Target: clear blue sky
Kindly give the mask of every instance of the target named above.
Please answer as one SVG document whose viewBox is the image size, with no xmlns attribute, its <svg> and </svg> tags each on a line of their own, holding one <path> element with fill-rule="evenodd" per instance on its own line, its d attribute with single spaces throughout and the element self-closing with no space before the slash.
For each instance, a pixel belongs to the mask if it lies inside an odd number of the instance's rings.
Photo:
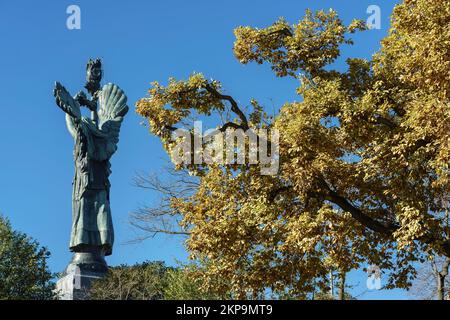
<svg viewBox="0 0 450 320">
<path fill-rule="evenodd" d="M 275 78 L 268 66 L 240 65 L 232 55 L 233 29 L 241 24 L 265 28 L 281 16 L 293 23 L 301 18 L 306 8 L 319 9 L 335 8 L 347 23 L 354 18 L 367 19 L 367 6 L 374 4 L 381 6 L 382 21 L 381 30 L 372 30 L 355 36 L 356 45 L 344 48 L 342 62 L 348 56 L 369 58 L 379 47 L 379 41 L 386 33 L 389 23 L 389 16 L 396 1 L 368 1 L 364 0 L 330 1 L 295 0 L 283 1 L 173 1 L 80 1 L 46 1 L 0 0 L 0 38 L 2 42 L 0 57 L 1 114 L 0 119 L 0 212 L 9 217 L 15 229 L 25 232 L 49 248 L 52 254 L 50 264 L 53 271 L 62 271 L 72 257 L 68 251 L 71 217 L 71 182 L 73 177 L 72 140 L 65 127 L 64 114 L 56 107 L 52 94 L 54 80 L 62 82 L 73 95 L 84 85 L 85 64 L 89 58 L 100 57 L 104 63 L 104 81 L 117 83 L 127 94 L 131 111 L 123 124 L 118 151 L 112 160 L 111 193 L 112 210 L 116 234 L 114 253 L 108 260 L 109 265 L 139 262 L 145 260 L 163 260 L 170 265 L 187 257 L 181 239 L 161 236 L 139 244 L 125 244 L 136 237 L 135 232 L 127 222 L 129 213 L 138 207 L 140 203 L 151 203 L 158 196 L 138 189 L 131 184 L 135 171 L 161 172 L 168 160 L 158 139 L 149 134 L 147 129 L 139 124 L 143 120 L 133 112 L 134 103 L 145 95 L 151 81 L 156 80 L 165 82 L 169 76 L 185 78 L 193 71 L 203 72 L 206 76 L 221 80 L 227 92 L 231 94 L 245 107 L 252 97 L 264 104 L 269 112 L 276 111 L 284 102 L 299 99 L 295 94 L 296 80 Z M 66 7 L 76 3 L 81 9 L 81 30 L 67 30 L 66 25 Z M 404 292 L 398 290 L 367 292 L 358 297 L 368 299 L 393 298 L 408 298 Z M 353 272 L 350 283 L 356 286 L 352 291 L 356 296 L 366 290 L 364 272 Z"/>
</svg>

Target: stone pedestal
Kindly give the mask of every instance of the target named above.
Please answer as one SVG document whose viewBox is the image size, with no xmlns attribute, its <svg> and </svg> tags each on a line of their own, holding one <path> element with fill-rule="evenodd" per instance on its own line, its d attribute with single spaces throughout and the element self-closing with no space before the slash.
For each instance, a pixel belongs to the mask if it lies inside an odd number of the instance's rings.
<svg viewBox="0 0 450 320">
<path fill-rule="evenodd" d="M 93 280 L 102 278 L 106 273 L 108 269 L 104 256 L 101 250 L 96 248 L 87 248 L 82 252 L 75 252 L 71 261 L 56 284 L 56 291 L 60 300 L 84 300 L 89 299 L 89 290 Z"/>
</svg>

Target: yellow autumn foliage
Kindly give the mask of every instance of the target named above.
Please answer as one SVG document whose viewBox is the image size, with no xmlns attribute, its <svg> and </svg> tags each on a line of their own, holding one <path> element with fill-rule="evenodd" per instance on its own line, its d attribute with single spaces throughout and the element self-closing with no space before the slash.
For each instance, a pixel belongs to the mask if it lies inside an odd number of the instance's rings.
<svg viewBox="0 0 450 320">
<path fill-rule="evenodd" d="M 246 129 L 266 126 L 280 131 L 280 170 L 277 176 L 262 176 L 257 167 L 246 165 L 219 165 L 199 166 L 200 187 L 189 199 L 172 199 L 173 210 L 182 215 L 182 227 L 191 232 L 186 243 L 192 259 L 207 260 L 209 268 L 200 275 L 206 279 L 228 279 L 229 283 L 218 290 L 231 290 L 237 298 L 260 297 L 268 289 L 275 293 L 304 299 L 316 287 L 326 288 L 325 278 L 330 269 L 345 273 L 366 263 L 375 263 L 390 273 L 388 287 L 407 287 L 414 274 L 414 263 L 432 251 L 450 257 L 449 225 L 447 217 L 450 186 L 449 174 L 450 152 L 450 1 L 405 0 L 393 10 L 390 31 L 371 61 L 360 59 L 348 59 L 346 73 L 325 68 L 339 57 L 341 44 L 352 44 L 349 34 L 366 28 L 362 22 L 356 20 L 345 26 L 335 11 L 306 12 L 305 18 L 293 26 L 281 18 L 268 28 L 238 27 L 235 31 L 234 55 L 242 63 L 268 63 L 278 77 L 291 76 L 298 78 L 300 84 L 297 91 L 303 101 L 285 104 L 274 119 L 266 117 L 257 101 L 252 101 L 254 112 L 245 116 L 232 97 L 224 95 L 218 81 L 205 79 L 201 74 L 195 74 L 185 81 L 170 79 L 167 87 L 154 82 L 148 96 L 137 103 L 137 112 L 149 120 L 151 132 L 161 138 L 167 150 L 171 148 L 170 131 L 194 112 L 208 116 L 228 109 L 227 102 L 236 117 L 224 125 Z"/>
</svg>

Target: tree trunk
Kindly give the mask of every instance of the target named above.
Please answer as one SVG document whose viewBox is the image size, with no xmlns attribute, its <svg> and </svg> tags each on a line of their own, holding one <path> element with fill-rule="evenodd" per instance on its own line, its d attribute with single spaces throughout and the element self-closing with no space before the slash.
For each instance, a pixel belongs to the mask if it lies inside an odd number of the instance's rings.
<svg viewBox="0 0 450 320">
<path fill-rule="evenodd" d="M 437 299 L 440 300 L 444 300 L 445 296 L 445 276 L 443 276 L 439 273 L 437 276 Z"/>
<path fill-rule="evenodd" d="M 445 287 L 445 280 L 448 274 L 450 263 L 450 258 L 447 257 L 444 263 L 443 263 L 441 271 L 438 270 L 436 265 L 435 264 L 433 268 L 435 272 L 437 285 L 436 288 L 437 291 L 436 294 L 438 300 L 443 300 L 446 298 L 445 295 L 446 288 Z"/>
<path fill-rule="evenodd" d="M 331 271 L 330 274 L 330 295 L 331 299 L 334 299 L 334 278 L 333 271 Z"/>
<path fill-rule="evenodd" d="M 345 300 L 345 284 L 346 276 L 345 272 L 341 272 L 340 275 L 340 279 L 338 295 L 338 300 Z"/>
</svg>

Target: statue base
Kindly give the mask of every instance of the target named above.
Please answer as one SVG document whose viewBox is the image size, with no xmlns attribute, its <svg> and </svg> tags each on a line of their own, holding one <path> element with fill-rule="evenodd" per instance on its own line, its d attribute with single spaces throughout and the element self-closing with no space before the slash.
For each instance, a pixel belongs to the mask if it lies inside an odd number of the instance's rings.
<svg viewBox="0 0 450 320">
<path fill-rule="evenodd" d="M 84 248 L 83 251 L 74 253 L 71 261 L 56 284 L 56 291 L 59 300 L 88 300 L 92 281 L 104 277 L 108 269 L 102 250 L 98 248 L 89 247 L 91 248 Z"/>
</svg>

